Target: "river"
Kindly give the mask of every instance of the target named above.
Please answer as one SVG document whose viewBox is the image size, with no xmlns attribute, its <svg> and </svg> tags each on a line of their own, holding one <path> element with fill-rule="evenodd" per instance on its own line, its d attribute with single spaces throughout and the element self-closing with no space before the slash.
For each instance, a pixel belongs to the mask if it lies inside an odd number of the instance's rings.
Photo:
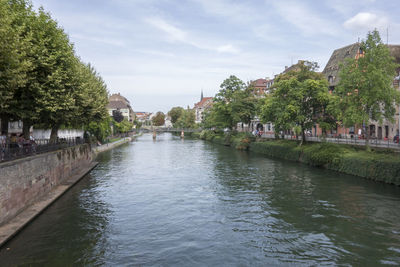
<svg viewBox="0 0 400 267">
<path fill-rule="evenodd" d="M 0 266 L 26 265 L 31 266 L 285 266 L 335 265 L 355 266 L 400 265 L 400 187 L 370 181 L 326 170 L 310 167 L 300 164 L 272 159 L 253 153 L 243 152 L 199 140 L 181 139 L 170 134 L 160 134 L 155 142 L 150 135 L 144 135 L 136 141 L 100 155 L 98 159 L 100 163 L 96 168 L 29 225 L 0 251 Z"/>
</svg>

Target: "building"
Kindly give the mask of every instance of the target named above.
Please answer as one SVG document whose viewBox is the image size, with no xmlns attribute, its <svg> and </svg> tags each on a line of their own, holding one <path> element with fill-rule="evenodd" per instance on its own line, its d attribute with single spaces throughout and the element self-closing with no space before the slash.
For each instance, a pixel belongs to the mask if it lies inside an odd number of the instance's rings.
<svg viewBox="0 0 400 267">
<path fill-rule="evenodd" d="M 107 105 L 107 109 L 109 113 L 110 117 L 111 116 L 113 115 L 113 111 L 117 110 L 121 112 L 125 119 L 131 122 L 135 121 L 135 113 L 134 113 L 129 101 L 124 97 L 120 95 L 120 93 L 116 94 L 112 94 L 109 98 L 109 104 Z"/>
<path fill-rule="evenodd" d="M 152 113 L 148 112 L 135 112 L 135 116 L 137 121 L 141 123 L 143 124 L 141 125 L 151 125 L 151 121 L 150 116 L 151 118 Z"/>
<path fill-rule="evenodd" d="M 267 85 L 267 80 L 262 78 L 256 80 L 255 81 L 251 81 L 250 84 L 254 89 L 254 94 L 259 97 L 261 97 L 266 93 Z"/>
<path fill-rule="evenodd" d="M 332 129 L 328 134 L 334 136 L 346 136 L 351 137 L 360 133 L 364 134 L 368 130 L 372 138 L 383 139 L 392 139 L 397 134 L 399 134 L 399 108 L 397 108 L 395 122 L 393 123 L 385 119 L 380 123 L 376 121 L 369 121 L 367 125 L 356 125 L 350 128 L 342 127 L 337 127 L 336 129 Z M 353 44 L 334 50 L 329 60 L 322 73 L 324 74 L 329 83 L 329 91 L 334 92 L 335 88 L 338 84 L 340 80 L 339 73 L 339 69 L 340 63 L 342 63 L 348 58 L 359 58 L 363 53 L 361 49 L 361 44 L 357 42 Z M 400 45 L 388 45 L 391 54 L 395 59 L 396 63 L 400 63 Z M 392 85 L 399 90 L 399 75 L 400 67 L 397 71 L 397 76 L 394 80 Z M 322 134 L 322 130 L 316 125 L 313 130 L 313 134 L 318 135 Z"/>
<path fill-rule="evenodd" d="M 203 121 L 204 117 L 204 111 L 205 111 L 211 108 L 213 104 L 213 98 L 211 97 L 203 97 L 203 92 L 201 92 L 201 97 L 199 102 L 195 104 L 194 105 L 195 114 L 196 118 L 195 119 L 195 123 L 200 123 Z"/>
</svg>

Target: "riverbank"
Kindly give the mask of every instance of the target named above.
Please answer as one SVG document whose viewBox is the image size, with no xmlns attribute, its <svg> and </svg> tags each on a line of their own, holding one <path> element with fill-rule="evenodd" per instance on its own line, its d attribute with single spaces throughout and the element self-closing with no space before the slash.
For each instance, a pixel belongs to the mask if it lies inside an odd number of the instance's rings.
<svg viewBox="0 0 400 267">
<path fill-rule="evenodd" d="M 105 144 L 95 147 L 92 148 L 92 151 L 95 156 L 99 153 L 107 151 L 112 149 L 121 145 L 129 142 L 133 140 L 131 139 L 137 137 L 135 136 L 131 137 L 127 137 L 117 140 L 117 141 Z"/>
<path fill-rule="evenodd" d="M 358 176 L 364 178 L 396 185 L 400 185 L 400 155 L 393 151 L 386 149 L 371 149 L 371 151 L 366 151 L 364 147 L 326 143 L 307 143 L 299 146 L 297 141 L 281 140 L 257 140 L 252 136 L 246 133 L 230 134 L 216 133 L 212 131 L 204 131 L 200 133 L 195 133 L 191 135 L 193 137 L 236 148 L 242 150 L 247 150 L 265 155 L 271 157 L 294 161 L 343 173 Z"/>
<path fill-rule="evenodd" d="M 5 176 L 0 175 L 0 185 L 5 191 L 0 199 L 1 203 L 0 246 L 1 247 L 65 193 L 77 183 L 99 163 L 93 161 L 99 153 L 110 150 L 123 144 L 130 142 L 134 137 L 127 137 L 114 142 L 95 147 L 91 149 L 89 145 L 83 145 L 66 149 L 28 157 L 0 164 L 0 169 Z"/>
</svg>

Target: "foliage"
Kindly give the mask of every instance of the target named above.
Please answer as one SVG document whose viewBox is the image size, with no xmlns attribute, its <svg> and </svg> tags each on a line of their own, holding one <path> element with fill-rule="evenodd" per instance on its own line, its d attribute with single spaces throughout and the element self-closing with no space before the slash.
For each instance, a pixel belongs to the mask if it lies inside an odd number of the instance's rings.
<svg viewBox="0 0 400 267">
<path fill-rule="evenodd" d="M 261 110 L 261 120 L 265 122 L 273 121 L 276 132 L 292 129 L 296 126 L 300 127 L 303 139 L 305 142 L 305 131 L 312 128 L 316 123 L 327 122 L 330 117 L 327 113 L 328 105 L 332 102 L 332 98 L 327 89 L 328 83 L 322 74 L 315 72 L 317 66 L 316 63 L 304 62 L 299 63 L 298 69 L 280 75 L 276 80 L 272 94 L 267 96 Z"/>
<path fill-rule="evenodd" d="M 116 128 L 117 133 L 126 133 L 132 130 L 133 126 L 133 124 L 125 119 L 123 121 L 119 122 L 114 121 L 115 130 Z"/>
<path fill-rule="evenodd" d="M 400 101 L 400 94 L 392 85 L 393 79 L 396 74 L 395 72 L 397 65 L 394 61 L 394 58 L 390 56 L 390 52 L 388 48 L 382 41 L 377 30 L 372 31 L 374 32 L 369 32 L 366 40 L 362 41 L 361 46 L 362 55 L 356 58 L 348 59 L 345 63 L 340 66 L 340 71 L 339 75 L 340 79 L 339 83 L 335 90 L 337 109 L 345 126 L 349 126 L 367 124 L 371 119 L 380 122 L 385 118 L 393 121 L 396 110 L 396 106 Z M 368 143 L 369 137 L 369 130 L 366 134 Z"/>
<path fill-rule="evenodd" d="M 136 129 L 140 129 L 142 126 L 142 122 L 138 121 L 139 120 L 134 120 L 134 124 L 136 127 Z"/>
<path fill-rule="evenodd" d="M 157 112 L 155 116 L 152 118 L 152 122 L 154 126 L 160 126 L 164 125 L 165 121 L 165 116 L 163 112 L 159 111 L 160 112 Z"/>
<path fill-rule="evenodd" d="M 195 111 L 191 109 L 185 109 L 187 110 L 182 110 L 181 116 L 178 119 L 174 125 L 174 127 L 179 128 L 196 128 L 195 117 Z"/>
<path fill-rule="evenodd" d="M 172 117 L 171 118 L 172 125 L 173 124 L 175 124 L 182 115 L 184 111 L 185 110 L 181 107 L 174 107 L 168 112 L 168 116 Z"/>
<path fill-rule="evenodd" d="M 2 120 L 2 130 L 7 131 L 7 120 L 23 120 L 25 138 L 29 136 L 29 127 L 34 124 L 40 124 L 52 130 L 51 139 L 55 140 L 57 136 L 57 130 L 64 125 L 79 127 L 94 122 L 100 122 L 106 118 L 107 114 L 108 94 L 104 81 L 89 64 L 83 64 L 76 55 L 68 36 L 55 20 L 40 7 L 37 12 L 33 10 L 30 2 L 26 0 L 0 0 L 0 116 Z"/>
<path fill-rule="evenodd" d="M 250 151 L 260 153 L 272 157 L 302 162 L 314 166 L 318 166 L 348 174 L 359 176 L 378 181 L 400 185 L 400 159 L 396 153 L 392 151 L 383 153 L 378 151 L 373 151 L 369 152 L 356 147 L 344 145 L 325 143 L 310 143 L 300 147 L 296 142 L 283 140 L 276 141 L 254 142 L 250 144 Z"/>
<path fill-rule="evenodd" d="M 12 1 L 0 0 L 0 118 L 2 121 L 2 131 L 8 131 L 8 119 L 18 119 L 17 114 L 19 111 L 21 103 L 17 103 L 17 99 L 16 95 L 19 87 L 23 87 L 27 82 L 27 74 L 31 69 L 31 64 L 26 55 L 31 39 L 31 33 L 27 33 L 27 18 L 32 16 L 32 10 L 30 5 L 24 1 Z"/>
<path fill-rule="evenodd" d="M 95 136 L 98 141 L 103 142 L 104 142 L 106 138 L 112 134 L 110 125 L 112 121 L 111 117 L 107 116 L 106 118 L 101 121 L 95 122 L 95 121 L 88 123 L 90 124 L 85 125 L 84 130 Z"/>
<path fill-rule="evenodd" d="M 115 121 L 119 123 L 123 121 L 124 119 L 124 117 L 121 111 L 117 110 L 113 110 L 112 112 L 112 116 Z"/>
<path fill-rule="evenodd" d="M 248 123 L 255 114 L 257 101 L 254 95 L 251 87 L 246 87 L 245 83 L 236 77 L 232 75 L 221 84 L 220 90 L 215 97 L 213 106 L 210 111 L 204 114 L 204 126 L 209 128 L 213 127 L 222 128 L 228 128 L 232 129 L 238 122 L 243 122 Z"/>
</svg>

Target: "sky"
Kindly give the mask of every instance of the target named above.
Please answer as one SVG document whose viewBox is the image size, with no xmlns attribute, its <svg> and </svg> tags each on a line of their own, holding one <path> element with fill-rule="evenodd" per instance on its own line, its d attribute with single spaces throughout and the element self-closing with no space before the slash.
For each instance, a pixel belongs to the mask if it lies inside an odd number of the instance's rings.
<svg viewBox="0 0 400 267">
<path fill-rule="evenodd" d="M 84 62 L 91 63 L 101 75 L 107 84 L 109 93 L 121 93 L 130 101 L 134 111 L 166 112 L 175 106 L 191 107 L 199 101 L 202 89 L 205 96 L 213 96 L 218 92 L 220 84 L 232 74 L 246 82 L 260 78 L 272 77 L 299 60 L 306 60 L 318 62 L 322 72 L 333 50 L 364 39 L 368 32 L 376 28 L 380 31 L 383 41 L 393 44 L 400 44 L 400 18 L 398 14 L 399 0 L 300 0 L 155 0 L 32 0 L 35 8 L 43 6 L 68 34 L 77 54 Z"/>
</svg>

